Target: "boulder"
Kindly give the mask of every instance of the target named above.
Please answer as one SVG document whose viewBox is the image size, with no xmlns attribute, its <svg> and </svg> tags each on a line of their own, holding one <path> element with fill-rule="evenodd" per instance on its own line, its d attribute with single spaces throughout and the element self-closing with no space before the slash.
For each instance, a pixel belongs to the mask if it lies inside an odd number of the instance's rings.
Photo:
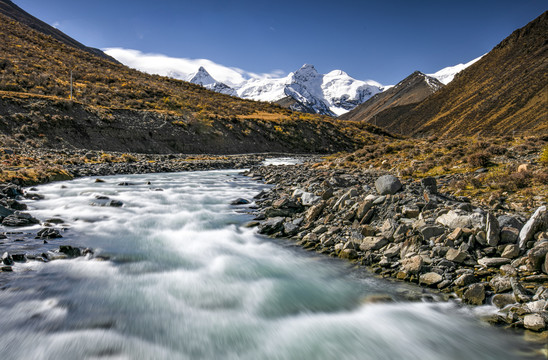
<svg viewBox="0 0 548 360">
<path fill-rule="evenodd" d="M 2 256 L 2 263 L 5 265 L 9 265 L 7 266 L 13 265 L 14 261 L 11 255 L 7 252 L 5 252 Z"/>
<path fill-rule="evenodd" d="M 548 252 L 548 241 L 544 241 L 534 247 L 528 251 L 527 256 L 527 261 L 526 263 L 529 271 L 541 271 L 543 265 L 547 256 Z"/>
<path fill-rule="evenodd" d="M 243 205 L 250 204 L 250 201 L 246 199 L 242 198 L 238 198 L 234 200 L 229 204 L 234 205 Z"/>
<path fill-rule="evenodd" d="M 466 273 L 461 275 L 454 281 L 454 283 L 455 285 L 461 287 L 469 285 L 474 283 L 477 282 L 477 281 L 474 275 L 470 273 Z"/>
<path fill-rule="evenodd" d="M 508 244 L 510 245 L 506 245 L 501 255 L 501 257 L 510 259 L 514 259 L 515 258 L 519 255 L 520 251 L 519 246 L 516 244 Z"/>
<path fill-rule="evenodd" d="M 325 207 L 326 204 L 325 201 L 321 201 L 307 210 L 305 214 L 305 220 L 308 224 L 309 223 L 315 220 L 321 213 Z"/>
<path fill-rule="evenodd" d="M 295 224 L 291 222 L 284 223 L 283 230 L 284 234 L 288 236 L 292 236 L 298 233 L 299 228 L 300 227 Z"/>
<path fill-rule="evenodd" d="M 486 231 L 486 240 L 488 245 L 491 246 L 497 246 L 499 242 L 500 238 L 500 229 L 499 224 L 497 219 L 493 214 L 489 213 L 487 214 Z"/>
<path fill-rule="evenodd" d="M 16 211 L 14 213 L 6 217 L 2 220 L 2 225 L 6 226 L 15 227 L 33 225 L 39 223 L 39 221 L 27 213 Z"/>
<path fill-rule="evenodd" d="M 496 294 L 492 297 L 492 301 L 493 305 L 494 305 L 500 309 L 506 307 L 504 306 L 510 305 L 516 303 L 515 296 L 511 293 L 506 293 L 504 294 Z"/>
<path fill-rule="evenodd" d="M 443 279 L 442 275 L 439 274 L 435 272 L 430 272 L 420 275 L 420 277 L 419 282 L 428 286 L 433 286 L 441 282 Z"/>
<path fill-rule="evenodd" d="M 429 241 L 431 238 L 440 236 L 440 235 L 444 234 L 445 230 L 445 228 L 438 226 L 432 225 L 434 226 L 425 226 L 419 230 L 422 236 L 425 241 Z"/>
<path fill-rule="evenodd" d="M 485 257 L 478 260 L 478 264 L 479 264 L 485 267 L 499 267 L 502 265 L 508 264 L 512 261 L 511 260 L 507 258 L 491 258 Z"/>
<path fill-rule="evenodd" d="M 62 236 L 58 230 L 53 228 L 46 227 L 38 231 L 36 238 L 39 239 L 47 239 L 62 238 Z"/>
<path fill-rule="evenodd" d="M 390 195 L 394 194 L 399 191 L 402 187 L 400 180 L 396 177 L 392 175 L 385 175 L 380 177 L 375 181 L 375 185 L 377 192 L 381 195 Z"/>
<path fill-rule="evenodd" d="M 423 264 L 423 260 L 421 256 L 420 255 L 416 255 L 409 258 L 406 258 L 401 261 L 403 271 L 410 274 L 414 274 L 419 273 L 421 269 Z"/>
<path fill-rule="evenodd" d="M 423 188 L 425 190 L 433 194 L 436 194 L 437 192 L 437 186 L 436 179 L 432 177 L 426 177 L 422 179 L 421 180 L 421 185 Z"/>
<path fill-rule="evenodd" d="M 377 250 L 388 244 L 388 240 L 384 237 L 375 237 L 369 236 L 371 237 L 365 237 L 362 241 L 359 247 L 361 251 Z"/>
<path fill-rule="evenodd" d="M 418 206 L 414 205 L 405 205 L 404 207 L 403 205 L 402 212 L 403 216 L 407 218 L 416 218 L 419 216 L 420 212 L 420 210 Z"/>
<path fill-rule="evenodd" d="M 521 230 L 519 234 L 519 245 L 520 249 L 525 249 L 526 245 L 528 241 L 532 240 L 536 232 L 541 231 L 545 231 L 548 226 L 548 212 L 546 206 L 540 206 L 531 217 L 525 224 Z"/>
<path fill-rule="evenodd" d="M 322 198 L 309 192 L 303 192 L 301 196 L 301 201 L 302 205 L 306 206 L 310 206 L 315 204 L 321 200 Z"/>
<path fill-rule="evenodd" d="M 460 263 L 464 262 L 468 254 L 466 252 L 459 250 L 461 249 L 456 249 L 450 248 L 447 252 L 445 256 L 446 259 L 453 262 Z"/>
<path fill-rule="evenodd" d="M 443 225 L 452 229 L 461 228 L 482 228 L 483 218 L 482 214 L 476 213 L 472 213 L 470 214 L 466 213 L 458 212 L 454 210 L 450 210 L 449 212 L 440 216 L 436 219 L 436 223 Z"/>
<path fill-rule="evenodd" d="M 283 217 L 274 217 L 262 222 L 259 226 L 259 233 L 269 235 L 273 234 L 283 229 L 284 219 Z"/>
<path fill-rule="evenodd" d="M 543 317 L 539 314 L 529 314 L 524 316 L 523 323 L 525 328 L 531 330 L 536 331 L 540 331 L 545 329 L 546 327 L 546 322 Z"/>
<path fill-rule="evenodd" d="M 489 284 L 495 293 L 502 293 L 508 291 L 512 289 L 511 281 L 509 277 L 503 276 L 496 276 L 490 280 Z"/>
<path fill-rule="evenodd" d="M 463 300 L 467 303 L 473 305 L 482 305 L 485 299 L 485 285 L 483 284 L 477 283 L 469 286 L 467 290 L 464 292 L 463 296 Z"/>
<path fill-rule="evenodd" d="M 61 245 L 59 249 L 59 252 L 64 254 L 68 256 L 70 258 L 78 257 L 82 254 L 80 249 L 76 247 L 73 247 L 69 245 Z"/>
<path fill-rule="evenodd" d="M 519 236 L 519 230 L 515 228 L 511 227 L 503 227 L 500 232 L 500 242 L 503 244 L 516 244 Z"/>
</svg>

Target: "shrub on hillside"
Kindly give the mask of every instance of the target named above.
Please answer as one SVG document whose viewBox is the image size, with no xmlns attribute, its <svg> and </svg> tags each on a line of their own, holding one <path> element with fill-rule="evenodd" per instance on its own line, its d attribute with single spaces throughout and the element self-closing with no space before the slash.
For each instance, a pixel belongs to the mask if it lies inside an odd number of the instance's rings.
<svg viewBox="0 0 548 360">
<path fill-rule="evenodd" d="M 467 161 L 471 166 L 476 167 L 485 167 L 489 164 L 490 160 L 490 156 L 487 152 L 483 151 L 479 152 L 477 152 L 472 154 L 468 156 Z"/>
</svg>

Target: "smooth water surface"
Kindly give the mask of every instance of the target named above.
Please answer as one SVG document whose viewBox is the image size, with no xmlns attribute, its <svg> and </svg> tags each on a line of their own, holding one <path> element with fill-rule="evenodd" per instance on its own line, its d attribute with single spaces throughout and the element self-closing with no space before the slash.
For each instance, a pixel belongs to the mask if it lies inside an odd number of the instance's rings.
<svg viewBox="0 0 548 360">
<path fill-rule="evenodd" d="M 0 292 L 0 352 L 4 358 L 17 359 L 391 359 L 515 359 L 522 344 L 502 331 L 482 324 L 464 309 L 448 303 L 407 302 L 403 300 L 408 287 L 374 278 L 357 276 L 344 262 L 317 256 L 288 246 L 284 241 L 263 238 L 242 225 L 252 218 L 246 206 L 231 206 L 229 201 L 241 197 L 249 199 L 266 187 L 230 171 L 188 173 L 106 177 L 104 183 L 97 183 L 91 178 L 40 186 L 38 190 L 47 197 L 44 201 L 28 201 L 32 214 L 42 220 L 53 217 L 64 219 L 68 225 L 62 239 L 50 240 L 54 245 L 69 244 L 92 248 L 106 260 L 84 258 L 16 264 L 13 274 L 0 274 L 5 285 Z M 383 304 L 363 303 L 367 295 L 388 293 L 396 302 Z M 99 206 L 96 196 L 107 196 L 125 203 L 121 208 Z"/>
</svg>

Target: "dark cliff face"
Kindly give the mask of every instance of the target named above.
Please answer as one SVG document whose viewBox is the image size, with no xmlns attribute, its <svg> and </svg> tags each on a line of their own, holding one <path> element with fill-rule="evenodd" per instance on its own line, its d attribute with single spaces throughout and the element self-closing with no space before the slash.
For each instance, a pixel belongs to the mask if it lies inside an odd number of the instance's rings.
<svg viewBox="0 0 548 360">
<path fill-rule="evenodd" d="M 99 49 L 91 48 L 84 45 L 55 28 L 40 20 L 26 12 L 11 1 L 9 0 L 0 0 L 0 13 L 41 33 L 52 37 L 65 44 L 111 61 L 117 63 L 118 63 L 115 59 L 107 55 Z"/>
</svg>

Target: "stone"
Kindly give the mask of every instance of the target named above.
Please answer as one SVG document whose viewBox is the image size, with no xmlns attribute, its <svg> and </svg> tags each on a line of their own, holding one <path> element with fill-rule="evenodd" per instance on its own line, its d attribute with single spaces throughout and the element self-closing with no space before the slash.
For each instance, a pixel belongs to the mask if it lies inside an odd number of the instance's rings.
<svg viewBox="0 0 548 360">
<path fill-rule="evenodd" d="M 458 249 L 456 249 L 450 248 L 447 252 L 445 256 L 446 259 L 450 261 L 458 263 L 462 263 L 466 258 L 468 254 L 465 252 Z"/>
<path fill-rule="evenodd" d="M 543 311 L 548 310 L 548 301 L 544 300 L 535 300 L 537 301 L 532 301 L 524 305 L 531 313 L 539 313 Z"/>
<path fill-rule="evenodd" d="M 319 201 L 323 199 L 321 197 L 308 192 L 304 192 L 301 196 L 301 201 L 302 205 L 306 206 L 310 206 L 315 204 L 319 202 Z"/>
<path fill-rule="evenodd" d="M 427 241 L 434 237 L 437 237 L 445 233 L 445 228 L 438 226 L 433 225 L 435 226 L 426 226 L 422 228 L 419 230 L 424 240 Z"/>
<path fill-rule="evenodd" d="M 396 177 L 392 175 L 384 175 L 380 177 L 375 181 L 375 185 L 377 192 L 381 195 L 392 195 L 399 191 L 402 187 L 400 180 Z"/>
<path fill-rule="evenodd" d="M 47 239 L 62 238 L 62 236 L 58 230 L 53 228 L 46 227 L 38 231 L 36 238 L 39 239 Z"/>
<path fill-rule="evenodd" d="M 508 264 L 512 261 L 511 260 L 506 258 L 489 258 L 485 257 L 478 260 L 478 264 L 482 265 L 484 267 L 499 267 L 502 265 Z"/>
<path fill-rule="evenodd" d="M 496 276 L 490 280 L 489 284 L 495 293 L 502 293 L 508 291 L 512 289 L 510 278 L 505 276 Z"/>
<path fill-rule="evenodd" d="M 544 241 L 534 247 L 528 251 L 527 256 L 527 261 L 526 263 L 529 271 L 541 271 L 543 265 L 544 265 L 548 252 L 548 241 Z"/>
<path fill-rule="evenodd" d="M 259 233 L 269 235 L 271 235 L 283 229 L 284 219 L 283 217 L 274 217 L 262 222 L 259 226 Z"/>
<path fill-rule="evenodd" d="M 515 298 L 518 302 L 525 303 L 530 301 L 531 297 L 528 292 L 523 286 L 522 284 L 518 282 L 515 278 L 510 278 L 510 280 L 512 288 Z"/>
<path fill-rule="evenodd" d="M 472 274 L 467 273 L 460 275 L 454 282 L 455 286 L 463 287 L 474 283 L 477 282 L 477 281 L 474 275 Z"/>
<path fill-rule="evenodd" d="M 527 329 L 535 331 L 540 331 L 545 329 L 546 327 L 546 322 L 542 316 L 538 314 L 529 314 L 524 316 L 523 323 L 524 327 Z"/>
<path fill-rule="evenodd" d="M 15 211 L 14 213 L 6 217 L 2 220 L 2 225 L 6 226 L 15 227 L 33 225 L 38 223 L 40 222 L 29 214 L 18 211 Z"/>
<path fill-rule="evenodd" d="M 502 215 L 497 218 L 497 219 L 501 228 L 508 227 L 514 228 L 518 230 L 518 232 L 522 229 L 523 225 L 523 223 L 515 217 L 508 215 Z"/>
<path fill-rule="evenodd" d="M 407 218 L 416 218 L 419 216 L 420 212 L 420 210 L 418 206 L 414 205 L 405 205 L 407 206 L 403 206 L 402 211 L 403 216 Z"/>
<path fill-rule="evenodd" d="M 514 304 L 516 303 L 515 296 L 511 293 L 506 293 L 504 294 L 495 294 L 492 298 L 492 302 L 497 308 L 501 309 L 509 305 Z"/>
<path fill-rule="evenodd" d="M 5 252 L 2 256 L 2 263 L 5 265 L 13 265 L 14 262 L 12 256 L 7 252 Z"/>
<path fill-rule="evenodd" d="M 81 251 L 79 248 L 70 246 L 71 245 L 61 245 L 59 249 L 59 252 L 65 254 L 70 258 L 78 257 L 81 256 Z"/>
<path fill-rule="evenodd" d="M 371 208 L 373 204 L 372 203 L 371 201 L 364 201 L 359 204 L 359 205 L 356 212 L 356 219 L 360 222 Z"/>
<path fill-rule="evenodd" d="M 283 230 L 284 234 L 288 236 L 292 236 L 298 233 L 299 229 L 299 226 L 291 222 L 284 223 Z"/>
<path fill-rule="evenodd" d="M 460 213 L 454 210 L 451 210 L 435 219 L 436 223 L 446 226 L 452 229 L 468 227 L 469 228 L 482 228 L 483 218 L 482 214 L 476 213 L 469 214 L 465 213 Z"/>
<path fill-rule="evenodd" d="M 443 279 L 442 275 L 439 274 L 435 272 L 430 272 L 420 275 L 419 282 L 428 286 L 433 286 L 441 282 Z"/>
<path fill-rule="evenodd" d="M 13 270 L 12 266 L 1 266 L 0 268 L 2 272 L 13 272 Z"/>
<path fill-rule="evenodd" d="M 436 179 L 432 177 L 426 177 L 422 179 L 421 180 L 421 186 L 426 190 L 433 194 L 436 194 L 437 192 L 437 186 Z"/>
<path fill-rule="evenodd" d="M 500 236 L 500 242 L 503 244 L 516 244 L 519 236 L 519 230 L 515 228 L 511 227 L 504 227 L 501 229 Z"/>
<path fill-rule="evenodd" d="M 420 255 L 416 255 L 409 258 L 406 258 L 401 261 L 402 268 L 404 272 L 411 274 L 415 274 L 420 272 L 421 269 L 423 264 L 423 260 L 421 256 Z"/>
<path fill-rule="evenodd" d="M 250 201 L 246 199 L 242 198 L 238 198 L 234 200 L 229 204 L 234 205 L 243 205 L 250 204 Z"/>
<path fill-rule="evenodd" d="M 362 251 L 378 250 L 384 246 L 388 243 L 388 240 L 384 237 L 365 237 L 362 241 L 359 247 Z"/>
<path fill-rule="evenodd" d="M 123 206 L 123 202 L 119 200 L 111 200 L 107 202 L 106 206 L 115 207 L 121 207 Z"/>
<path fill-rule="evenodd" d="M 501 273 L 504 275 L 512 276 L 516 276 L 517 275 L 517 271 L 516 270 L 512 265 L 508 264 L 506 265 L 502 265 L 500 268 Z"/>
<path fill-rule="evenodd" d="M 502 251 L 501 257 L 510 259 L 514 259 L 515 258 L 519 255 L 520 251 L 519 246 L 516 244 L 508 244 L 510 245 L 506 245 L 503 252 Z"/>
<path fill-rule="evenodd" d="M 455 228 L 451 234 L 449 234 L 447 238 L 450 240 L 455 241 L 459 239 L 462 236 L 463 232 L 462 228 L 458 227 L 456 228 Z"/>
<path fill-rule="evenodd" d="M 0 218 L 3 218 L 13 214 L 14 212 L 14 210 L 10 209 L 0 205 Z"/>
<path fill-rule="evenodd" d="M 528 241 L 532 240 L 536 232 L 541 231 L 546 231 L 548 224 L 548 212 L 546 206 L 540 206 L 531 217 L 525 224 L 521 230 L 519 234 L 519 246 L 521 250 L 525 249 Z"/>
<path fill-rule="evenodd" d="M 491 246 L 497 246 L 500 240 L 500 231 L 499 224 L 497 219 L 493 214 L 489 213 L 487 214 L 486 233 L 486 240 L 488 245 Z"/>
<path fill-rule="evenodd" d="M 309 223 L 315 220 L 321 213 L 325 207 L 326 205 L 325 201 L 321 201 L 307 210 L 305 214 L 305 220 L 308 224 Z"/>
<path fill-rule="evenodd" d="M 482 305 L 485 299 L 485 285 L 483 284 L 477 283 L 469 286 L 467 290 L 464 292 L 463 296 L 463 300 L 467 303 L 473 305 Z"/>
<path fill-rule="evenodd" d="M 339 252 L 339 258 L 352 260 L 353 259 L 357 258 L 357 252 L 353 249 L 344 249 Z"/>
<path fill-rule="evenodd" d="M 12 254 L 12 258 L 14 262 L 26 262 L 27 260 L 26 254 L 22 253 L 23 254 Z"/>
</svg>

